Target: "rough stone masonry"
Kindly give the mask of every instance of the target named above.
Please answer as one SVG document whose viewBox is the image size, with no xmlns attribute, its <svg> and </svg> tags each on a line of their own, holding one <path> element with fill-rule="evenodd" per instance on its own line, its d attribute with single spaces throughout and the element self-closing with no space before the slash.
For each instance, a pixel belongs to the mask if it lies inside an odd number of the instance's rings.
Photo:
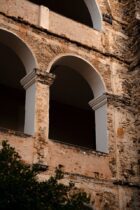
<svg viewBox="0 0 140 210">
<path fill-rule="evenodd" d="M 7 139 L 11 145 L 15 147 L 22 157 L 24 161 L 31 164 L 36 163 L 49 166 L 49 171 L 40 174 L 40 179 L 46 179 L 54 170 L 56 166 L 60 164 L 64 166 L 65 176 L 65 181 L 70 180 L 76 183 L 76 186 L 82 188 L 91 194 L 94 208 L 98 210 L 136 210 L 140 209 L 140 148 L 140 120 L 140 103 L 139 99 L 140 93 L 140 23 L 140 4 L 139 0 L 99 0 L 95 1 L 99 8 L 101 16 L 102 26 L 102 30 L 100 31 L 77 22 L 50 10 L 45 6 L 25 0 L 0 0 L 0 43 L 5 44 L 2 36 L 3 30 L 8 38 L 10 33 L 24 44 L 32 53 L 35 59 L 36 64 L 33 75 L 28 82 L 35 85 L 34 106 L 34 134 L 31 135 L 8 128 L 0 128 L 0 140 Z M 51 72 L 51 65 L 62 55 L 67 55 L 78 56 L 85 60 L 93 66 L 101 77 L 106 89 L 107 103 L 107 127 L 108 153 L 104 153 L 91 149 L 87 149 L 53 140 L 49 138 L 49 106 L 50 88 L 56 78 Z M 16 47 L 16 41 L 13 49 L 21 61 L 28 65 L 28 56 L 22 54 Z M 0 76 L 2 79 L 3 75 L 0 71 Z M 10 42 L 8 46 L 13 46 Z M 1 71 L 4 71 L 3 66 Z"/>
</svg>

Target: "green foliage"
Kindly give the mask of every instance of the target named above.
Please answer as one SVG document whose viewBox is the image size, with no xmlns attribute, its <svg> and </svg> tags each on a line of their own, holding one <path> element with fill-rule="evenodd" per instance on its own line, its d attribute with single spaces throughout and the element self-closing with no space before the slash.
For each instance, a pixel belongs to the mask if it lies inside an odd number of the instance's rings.
<svg viewBox="0 0 140 210">
<path fill-rule="evenodd" d="M 85 192 L 81 192 L 77 189 L 75 187 L 73 183 L 69 183 L 69 185 L 65 185 L 60 182 L 64 175 L 60 167 L 56 168 L 55 174 L 47 180 L 42 182 L 37 181 L 37 177 L 38 171 L 36 167 L 32 167 L 24 163 L 18 153 L 4 140 L 2 143 L 2 148 L 0 151 L 0 210 L 60 210 L 85 210 L 85 203 L 89 204 L 90 200 L 89 196 Z"/>
</svg>

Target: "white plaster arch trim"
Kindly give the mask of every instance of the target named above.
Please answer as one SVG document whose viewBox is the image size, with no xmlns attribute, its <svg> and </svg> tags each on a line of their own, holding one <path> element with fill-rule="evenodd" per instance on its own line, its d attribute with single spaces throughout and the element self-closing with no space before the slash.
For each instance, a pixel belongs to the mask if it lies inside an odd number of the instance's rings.
<svg viewBox="0 0 140 210">
<path fill-rule="evenodd" d="M 16 34 L 4 28 L 0 28 L 0 42 L 1 42 L 5 45 L 11 48 L 18 56 L 21 60 L 25 68 L 27 74 L 32 71 L 33 71 L 34 68 L 38 68 L 38 64 L 36 58 L 34 54 L 28 45 Z"/>
<path fill-rule="evenodd" d="M 81 57 L 74 54 L 59 54 L 49 65 L 47 71 L 50 72 L 52 68 L 55 64 L 68 66 L 72 68 L 81 74 L 81 75 L 88 83 L 92 90 L 94 94 L 94 99 L 89 102 L 89 104 L 94 111 L 95 111 L 96 137 L 96 150 L 101 152 L 108 153 L 108 145 L 107 126 L 107 97 L 105 93 L 106 92 L 106 88 L 102 78 L 101 77 L 97 71 L 92 65 L 91 63 Z"/>
<path fill-rule="evenodd" d="M 6 29 L 2 28 L 0 28 L 0 42 L 5 45 L 12 49 L 20 59 L 24 66 L 26 71 L 26 77 L 33 73 L 34 71 L 34 69 L 38 67 L 38 65 L 36 59 L 29 46 L 20 38 L 14 33 Z M 35 103 L 36 87 L 35 83 L 30 83 L 26 89 L 25 87 L 26 92 L 25 105 L 25 116 L 24 129 L 24 133 L 32 135 L 35 133 Z"/>
<path fill-rule="evenodd" d="M 64 54 L 60 54 L 54 58 L 50 64 L 49 65 L 47 71 L 50 72 L 53 65 L 54 66 L 57 62 L 57 65 L 66 65 L 72 68 L 78 72 L 87 82 L 91 88 L 94 94 L 94 96 L 95 98 L 101 95 L 105 92 L 106 92 L 106 87 L 104 81 L 101 76 L 92 64 L 88 61 L 82 57 L 75 54 L 66 53 Z M 64 62 L 65 64 L 62 63 Z"/>
<path fill-rule="evenodd" d="M 99 7 L 96 0 L 84 0 L 85 3 L 88 9 L 92 20 L 93 26 L 93 28 L 99 30 L 97 31 L 102 31 L 102 15 Z"/>
</svg>

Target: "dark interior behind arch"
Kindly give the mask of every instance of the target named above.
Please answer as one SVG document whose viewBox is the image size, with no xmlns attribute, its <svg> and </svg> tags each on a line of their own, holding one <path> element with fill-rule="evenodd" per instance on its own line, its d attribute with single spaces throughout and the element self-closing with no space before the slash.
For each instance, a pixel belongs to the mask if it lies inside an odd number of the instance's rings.
<svg viewBox="0 0 140 210">
<path fill-rule="evenodd" d="M 24 125 L 25 105 L 25 91 L 20 84 L 20 80 L 25 76 L 25 68 L 21 61 L 14 51 L 5 45 L 1 43 L 0 44 L 0 95 L 0 127 L 2 127 L 19 131 L 24 131 Z"/>
<path fill-rule="evenodd" d="M 86 25 L 90 27 L 93 27 L 93 25 L 90 14 L 86 5 L 83 0 L 30 0 L 33 2 L 37 4 L 46 6 L 47 7 L 51 10 L 55 12 L 71 19 Z"/>
<path fill-rule="evenodd" d="M 93 93 L 84 78 L 78 73 L 74 70 L 68 67 L 64 66 L 55 66 L 51 72 L 57 76 L 53 84 L 50 88 L 50 101 L 49 124 L 49 138 L 55 140 L 70 144 L 88 148 L 95 149 L 95 120 L 94 111 L 89 107 L 88 103 L 93 97 Z"/>
</svg>

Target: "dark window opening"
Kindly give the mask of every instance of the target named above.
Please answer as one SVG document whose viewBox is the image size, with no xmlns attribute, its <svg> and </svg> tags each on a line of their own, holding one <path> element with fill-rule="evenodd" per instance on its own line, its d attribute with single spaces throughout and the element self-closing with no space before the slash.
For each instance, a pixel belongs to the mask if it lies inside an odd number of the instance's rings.
<svg viewBox="0 0 140 210">
<path fill-rule="evenodd" d="M 61 15 L 69 18 L 76 21 L 86 25 L 90 27 L 94 27 L 93 26 L 90 14 L 86 5 L 83 0 L 49 0 L 30 0 L 33 2 L 37 4 L 46 6 L 47 7 L 51 10 Z"/>
<path fill-rule="evenodd" d="M 88 102 L 93 98 L 93 94 L 89 86 L 82 76 L 72 69 L 64 66 L 59 66 L 51 71 L 57 76 L 54 82 L 50 89 L 50 101 L 49 124 L 49 138 L 55 140 L 62 141 L 62 142 L 83 147 L 95 149 L 95 118 L 94 111 L 89 107 Z"/>
<path fill-rule="evenodd" d="M 0 127 L 9 128 L 9 129 L 18 130 L 23 132 L 24 126 L 24 114 L 25 110 L 24 110 L 25 92 L 21 90 L 20 90 L 10 87 L 2 85 L 0 85 L 0 95 L 1 99 L 0 108 Z"/>
<path fill-rule="evenodd" d="M 20 84 L 20 80 L 25 76 L 25 69 L 23 65 L 18 57 L 13 50 L 6 46 L 1 43 L 0 44 L 0 69 L 1 67 L 0 74 L 0 127 L 5 127 L 3 128 L 11 129 L 23 132 L 24 130 L 24 126 L 25 106 L 25 91 Z"/>
</svg>

